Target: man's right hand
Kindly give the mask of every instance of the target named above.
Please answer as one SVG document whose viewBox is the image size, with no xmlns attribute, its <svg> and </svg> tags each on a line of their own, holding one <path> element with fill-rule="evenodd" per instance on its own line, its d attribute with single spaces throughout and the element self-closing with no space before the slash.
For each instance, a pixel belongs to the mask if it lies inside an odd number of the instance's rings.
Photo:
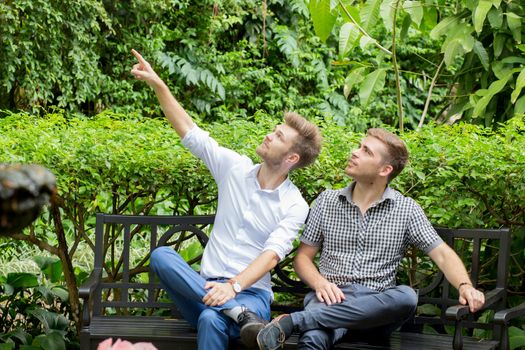
<svg viewBox="0 0 525 350">
<path fill-rule="evenodd" d="M 153 87 L 156 83 L 162 82 L 158 76 L 151 66 L 136 50 L 132 49 L 131 52 L 135 56 L 139 63 L 135 64 L 131 70 L 131 74 L 135 76 L 136 79 L 145 81 L 149 85 Z"/>
<path fill-rule="evenodd" d="M 341 303 L 345 298 L 344 294 L 336 284 L 330 282 L 324 279 L 316 283 L 314 287 L 318 300 L 325 303 L 329 305 L 337 303 Z"/>
</svg>

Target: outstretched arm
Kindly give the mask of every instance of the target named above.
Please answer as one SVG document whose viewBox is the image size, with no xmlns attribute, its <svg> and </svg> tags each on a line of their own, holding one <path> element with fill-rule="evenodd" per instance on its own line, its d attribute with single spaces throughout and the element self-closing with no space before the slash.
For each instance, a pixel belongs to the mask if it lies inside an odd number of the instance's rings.
<svg viewBox="0 0 525 350">
<path fill-rule="evenodd" d="M 344 294 L 337 285 L 326 280 L 319 272 L 313 261 L 319 249 L 317 246 L 311 246 L 301 242 L 294 260 L 294 267 L 299 277 L 314 290 L 319 301 L 323 302 L 329 305 L 342 302 L 345 298 Z"/>
<path fill-rule="evenodd" d="M 151 66 L 136 50 L 132 49 L 132 53 L 139 62 L 133 66 L 131 72 L 135 77 L 136 79 L 145 81 L 154 90 L 163 111 L 168 120 L 182 139 L 193 126 L 193 122 L 191 118 L 174 97 L 165 83 L 160 78 L 152 68 Z"/>
<path fill-rule="evenodd" d="M 465 267 L 458 255 L 446 243 L 442 243 L 428 253 L 429 257 L 433 260 L 444 274 L 447 279 L 459 292 L 459 302 L 463 305 L 468 304 L 472 313 L 478 310 L 484 305 L 485 301 L 484 294 L 473 287 Z"/>
</svg>

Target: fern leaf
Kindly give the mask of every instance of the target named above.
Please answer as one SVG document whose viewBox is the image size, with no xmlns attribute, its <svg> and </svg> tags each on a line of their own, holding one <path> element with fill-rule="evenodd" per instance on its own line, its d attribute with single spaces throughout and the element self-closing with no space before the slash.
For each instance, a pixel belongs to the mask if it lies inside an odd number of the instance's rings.
<svg viewBox="0 0 525 350">
<path fill-rule="evenodd" d="M 280 51 L 289 59 L 294 67 L 298 67 L 300 63 L 297 53 L 298 53 L 298 45 L 293 32 L 289 30 L 287 26 L 278 26 L 275 34 L 277 41 L 278 46 Z"/>
<path fill-rule="evenodd" d="M 314 59 L 312 62 L 313 67 L 317 77 L 317 86 L 321 88 L 322 89 L 326 89 L 329 87 L 328 80 L 328 74 L 326 66 L 323 60 L 318 59 Z"/>
</svg>

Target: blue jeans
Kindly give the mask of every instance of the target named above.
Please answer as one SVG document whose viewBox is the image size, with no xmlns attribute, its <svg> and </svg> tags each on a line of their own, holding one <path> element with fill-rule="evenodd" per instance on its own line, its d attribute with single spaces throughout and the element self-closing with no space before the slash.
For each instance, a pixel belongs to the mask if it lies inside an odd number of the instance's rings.
<svg viewBox="0 0 525 350">
<path fill-rule="evenodd" d="M 267 291 L 257 288 L 249 288 L 243 291 L 222 306 L 212 307 L 205 305 L 202 300 L 208 291 L 204 289 L 206 280 L 190 267 L 182 257 L 170 247 L 159 247 L 151 253 L 150 266 L 159 278 L 163 286 L 184 318 L 198 331 L 198 349 L 206 350 L 215 349 L 228 349 L 229 338 L 238 338 L 240 330 L 236 322 L 221 312 L 221 310 L 233 308 L 237 306 L 244 306 L 264 319 L 270 320 L 270 312 L 271 294 Z M 226 280 L 217 280 L 218 283 Z"/>
<path fill-rule="evenodd" d="M 378 292 L 358 284 L 339 286 L 347 298 L 341 303 L 328 305 L 317 300 L 315 292 L 311 292 L 304 298 L 305 310 L 290 314 L 294 325 L 301 333 L 298 349 L 329 349 L 344 337 L 349 336 L 368 334 L 377 339 L 385 339 L 393 331 L 402 325 L 415 312 L 417 305 L 417 296 L 414 290 L 407 286 L 397 286 L 386 290 L 382 292 Z"/>
</svg>

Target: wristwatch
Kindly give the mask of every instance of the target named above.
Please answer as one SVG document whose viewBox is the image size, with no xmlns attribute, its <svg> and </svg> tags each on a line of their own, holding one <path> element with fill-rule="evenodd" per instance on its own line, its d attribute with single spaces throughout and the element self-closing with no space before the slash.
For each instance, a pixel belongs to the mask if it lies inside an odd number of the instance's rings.
<svg viewBox="0 0 525 350">
<path fill-rule="evenodd" d="M 239 294 L 242 290 L 242 288 L 239 282 L 233 279 L 231 279 L 227 281 L 232 287 L 235 293 Z"/>
</svg>

